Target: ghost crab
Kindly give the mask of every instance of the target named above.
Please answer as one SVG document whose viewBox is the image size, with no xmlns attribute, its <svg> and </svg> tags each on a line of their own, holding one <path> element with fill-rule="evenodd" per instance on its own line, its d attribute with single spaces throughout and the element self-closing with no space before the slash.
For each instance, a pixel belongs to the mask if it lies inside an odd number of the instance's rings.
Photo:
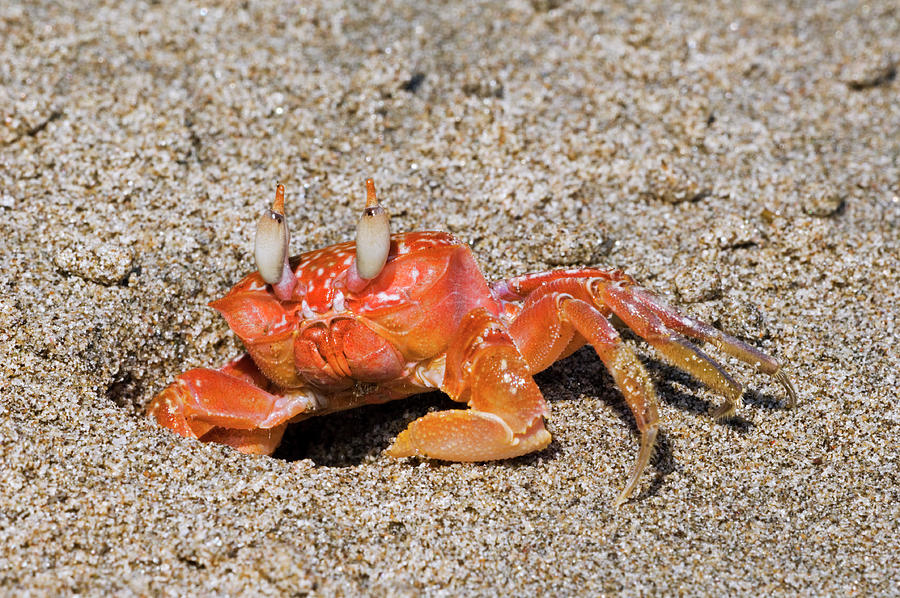
<svg viewBox="0 0 900 598">
<path fill-rule="evenodd" d="M 194 369 L 185 373 L 153 399 L 147 410 L 160 424 L 185 437 L 226 444 L 246 453 L 272 454 L 288 423 L 365 404 L 381 403 L 438 388 L 470 408 L 431 412 L 410 423 L 386 451 L 393 457 L 415 456 L 454 461 L 484 461 L 506 459 L 544 449 L 552 440 L 543 423 L 550 412 L 532 376 L 589 342 L 607 368 L 634 416 L 641 438 L 638 456 L 616 506 L 631 496 L 650 458 L 658 431 L 657 397 L 649 375 L 631 349 L 623 343 L 611 319 L 637 333 L 667 359 L 725 397 L 713 417 L 731 416 L 741 403 L 742 388 L 719 364 L 686 339 L 702 340 L 776 378 L 785 387 L 791 407 L 797 394 L 778 360 L 702 322 L 678 313 L 622 271 L 585 268 L 527 274 L 487 284 L 469 248 L 448 233 L 429 231 L 390 235 L 388 215 L 376 200 L 374 182 L 367 179 L 367 204 L 357 229 L 357 239 L 289 258 L 283 186 L 278 185 L 274 206 L 259 219 L 256 244 L 257 272 L 251 273 L 210 306 L 218 310 L 245 345 L 247 353 L 219 369 Z"/>
</svg>

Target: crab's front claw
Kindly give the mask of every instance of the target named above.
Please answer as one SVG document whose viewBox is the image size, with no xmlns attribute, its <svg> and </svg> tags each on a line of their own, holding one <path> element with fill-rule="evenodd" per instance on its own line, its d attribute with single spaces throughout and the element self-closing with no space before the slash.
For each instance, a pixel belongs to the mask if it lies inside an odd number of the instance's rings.
<svg viewBox="0 0 900 598">
<path fill-rule="evenodd" d="M 271 455 L 282 439 L 286 423 L 266 429 L 256 427 L 248 428 L 236 428 L 225 425 L 212 425 L 203 417 L 192 416 L 191 412 L 204 401 L 196 396 L 195 385 L 188 384 L 185 379 L 195 378 L 192 382 L 196 383 L 198 377 L 190 374 L 219 373 L 211 370 L 192 370 L 182 376 L 154 398 L 148 408 L 148 415 L 156 419 L 157 423 L 184 437 L 198 439 L 204 442 L 214 442 L 231 446 L 244 454 Z"/>
<path fill-rule="evenodd" d="M 300 391 L 285 395 L 270 394 L 260 386 L 267 383 L 247 356 L 219 370 L 195 369 L 184 373 L 152 400 L 147 409 L 147 414 L 161 425 L 184 437 L 226 444 L 248 454 L 271 454 L 279 444 L 288 420 L 309 409 L 310 397 Z"/>
<path fill-rule="evenodd" d="M 185 438 L 199 438 L 212 428 L 213 426 L 196 423 L 192 426 L 188 421 L 185 413 L 184 406 L 190 400 L 186 386 L 180 380 L 171 384 L 154 398 L 148 406 L 147 415 L 156 420 L 159 425 L 168 429 Z"/>
<path fill-rule="evenodd" d="M 454 461 L 483 461 L 507 459 L 543 449 L 550 443 L 551 437 L 544 427 L 543 418 L 549 413 L 544 400 L 529 372 L 528 367 L 509 335 L 498 319 L 482 308 L 466 315 L 447 352 L 447 366 L 442 390 L 456 400 L 468 402 L 470 410 L 452 410 L 430 413 L 412 422 L 397 438 L 387 453 L 395 457 L 418 456 Z"/>
<path fill-rule="evenodd" d="M 386 452 L 391 456 L 399 458 L 413 456 L 461 462 L 474 462 L 509 459 L 543 449 L 549 444 L 551 437 L 540 420 L 522 434 L 514 434 L 507 424 L 499 417 L 489 413 L 482 413 L 469 410 L 451 410 L 430 413 L 412 422 L 395 440 Z"/>
</svg>

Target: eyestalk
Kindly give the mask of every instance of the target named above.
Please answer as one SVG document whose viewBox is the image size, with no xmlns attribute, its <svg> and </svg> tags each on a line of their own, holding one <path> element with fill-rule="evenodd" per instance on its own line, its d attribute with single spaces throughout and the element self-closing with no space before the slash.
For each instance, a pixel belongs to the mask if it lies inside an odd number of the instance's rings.
<svg viewBox="0 0 900 598">
<path fill-rule="evenodd" d="M 390 247 L 390 232 L 389 213 L 378 203 L 373 179 L 366 179 L 367 199 L 363 214 L 357 226 L 356 243 L 356 271 L 361 279 L 370 280 L 378 276 L 386 262 Z"/>
<path fill-rule="evenodd" d="M 258 222 L 255 243 L 255 260 L 261 276 L 265 282 L 271 285 L 276 296 L 281 300 L 289 300 L 296 284 L 296 278 L 289 265 L 289 252 L 290 232 L 287 224 L 284 207 L 284 185 L 278 184 L 276 191 L 276 196 L 272 208 L 265 211 Z"/>
</svg>

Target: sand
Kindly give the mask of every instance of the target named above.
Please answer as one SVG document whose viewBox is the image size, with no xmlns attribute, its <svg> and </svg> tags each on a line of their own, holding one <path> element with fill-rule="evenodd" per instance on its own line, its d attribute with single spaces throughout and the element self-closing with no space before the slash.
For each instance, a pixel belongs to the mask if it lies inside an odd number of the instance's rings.
<svg viewBox="0 0 900 598">
<path fill-rule="evenodd" d="M 894 595 L 898 594 L 898 317 L 900 301 L 900 14 L 895 3 L 727 3 L 704 7 L 668 2 L 590 4 L 569 0 L 450 5 L 234 2 L 208 7 L 190 3 L 13 2 L 0 8 L 0 593 L 6 595 L 740 595 Z M 549 449 L 508 462 L 469 465 L 392 460 L 383 451 L 410 420 L 451 403 L 438 394 L 316 419 L 293 427 L 275 457 L 254 457 L 176 437 L 143 418 L 144 405 L 182 370 L 224 363 L 242 350 L 222 319 L 206 305 L 252 268 L 253 225 L 280 180 L 287 188 L 296 252 L 351 239 L 368 176 L 375 177 L 395 230 L 447 229 L 470 244 L 489 279 L 563 266 L 619 266 L 686 312 L 703 318 L 785 361 L 801 397 L 790 411 L 776 382 L 712 350 L 746 387 L 745 404 L 736 418 L 716 423 L 706 412 L 721 400 L 629 336 L 658 386 L 663 430 L 658 452 L 632 501 L 612 507 L 638 449 L 635 423 L 595 353 L 585 348 L 536 377 L 551 406 Z"/>
</svg>

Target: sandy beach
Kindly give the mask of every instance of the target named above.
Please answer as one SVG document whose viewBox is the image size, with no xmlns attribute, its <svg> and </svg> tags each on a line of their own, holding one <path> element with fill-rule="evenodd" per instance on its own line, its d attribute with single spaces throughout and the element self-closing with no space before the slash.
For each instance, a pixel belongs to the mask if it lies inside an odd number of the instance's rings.
<svg viewBox="0 0 900 598">
<path fill-rule="evenodd" d="M 900 474 L 897 407 L 900 361 L 900 11 L 895 2 L 693 4 L 534 0 L 505 3 L 225 2 L 214 6 L 191 3 L 12 2 L 0 7 L 0 575 L 0 596 L 179 596 L 605 596 L 897 596 L 900 585 Z M 799 406 L 788 410 L 779 383 L 709 348 L 747 389 L 738 416 L 717 422 L 707 412 L 722 400 L 633 336 L 627 337 L 658 386 L 662 430 L 658 450 L 632 500 L 613 508 L 639 447 L 634 420 L 595 353 L 587 347 L 535 377 L 551 408 L 552 445 L 542 452 L 505 462 L 462 464 L 392 459 L 383 452 L 411 420 L 453 403 L 438 393 L 309 420 L 291 427 L 274 457 L 255 457 L 174 436 L 143 416 L 147 403 L 183 370 L 222 365 L 243 350 L 221 317 L 207 305 L 253 268 L 254 225 L 278 181 L 286 185 L 295 253 L 352 239 L 368 176 L 375 178 L 395 231 L 446 229 L 470 244 L 488 280 L 559 267 L 620 267 L 668 301 L 784 361 L 800 395 Z"/>
</svg>

